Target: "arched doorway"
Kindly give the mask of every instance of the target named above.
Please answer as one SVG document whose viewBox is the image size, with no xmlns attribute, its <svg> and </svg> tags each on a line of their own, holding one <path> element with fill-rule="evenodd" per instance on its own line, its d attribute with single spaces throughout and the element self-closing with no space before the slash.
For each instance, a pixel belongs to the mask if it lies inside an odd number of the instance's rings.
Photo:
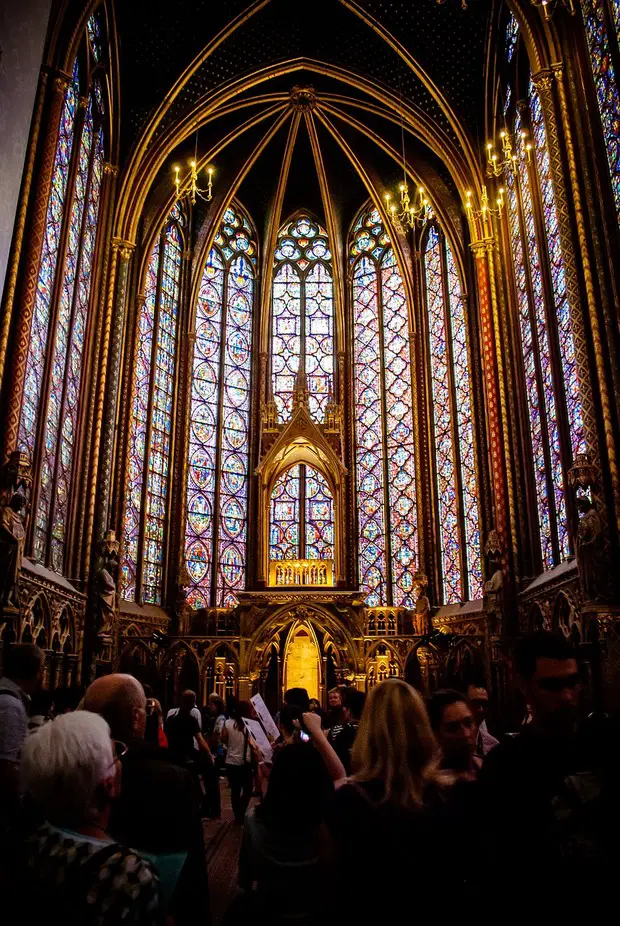
<svg viewBox="0 0 620 926">
<path fill-rule="evenodd" d="M 305 688 L 311 698 L 321 698 L 321 662 L 319 648 L 314 634 L 308 626 L 302 624 L 292 629 L 287 642 L 285 653 L 284 676 L 284 690 L 296 687 Z"/>
</svg>

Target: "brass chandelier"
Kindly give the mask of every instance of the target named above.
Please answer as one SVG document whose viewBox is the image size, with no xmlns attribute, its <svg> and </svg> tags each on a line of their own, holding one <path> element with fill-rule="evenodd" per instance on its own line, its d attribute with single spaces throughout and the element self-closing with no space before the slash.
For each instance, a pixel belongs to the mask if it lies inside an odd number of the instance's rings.
<svg viewBox="0 0 620 926">
<path fill-rule="evenodd" d="M 179 165 L 173 165 L 174 177 L 175 195 L 176 201 L 186 196 L 192 205 L 196 205 L 197 197 L 206 202 L 212 201 L 213 178 L 214 168 L 211 166 L 207 167 L 207 186 L 203 189 L 198 184 L 198 179 L 199 175 L 197 150 L 198 144 L 198 133 L 196 133 L 196 137 L 194 157 L 188 161 L 189 169 L 188 174 L 181 178 Z"/>
<path fill-rule="evenodd" d="M 424 225 L 432 216 L 432 209 L 423 186 L 418 186 L 413 198 L 410 197 L 407 175 L 404 133 L 404 120 L 402 98 L 401 93 L 401 143 L 403 180 L 398 186 L 398 199 L 390 193 L 385 194 L 386 205 L 389 217 L 396 230 L 400 233 L 406 233 L 419 225 Z"/>
</svg>

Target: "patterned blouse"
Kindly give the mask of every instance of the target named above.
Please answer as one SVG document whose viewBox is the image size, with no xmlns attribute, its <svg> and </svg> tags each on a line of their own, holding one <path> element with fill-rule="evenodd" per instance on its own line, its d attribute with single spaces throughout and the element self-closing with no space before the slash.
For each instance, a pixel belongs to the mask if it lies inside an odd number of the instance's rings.
<svg viewBox="0 0 620 926">
<path fill-rule="evenodd" d="M 25 864 L 27 881 L 31 899 L 44 918 L 39 921 L 45 923 L 45 911 L 54 910 L 58 922 L 83 924 L 83 926 L 110 926 L 121 923 L 130 926 L 159 926 L 165 921 L 160 896 L 159 878 L 152 864 L 132 849 L 126 849 L 111 841 L 107 842 L 57 828 L 46 822 L 27 843 Z"/>
</svg>

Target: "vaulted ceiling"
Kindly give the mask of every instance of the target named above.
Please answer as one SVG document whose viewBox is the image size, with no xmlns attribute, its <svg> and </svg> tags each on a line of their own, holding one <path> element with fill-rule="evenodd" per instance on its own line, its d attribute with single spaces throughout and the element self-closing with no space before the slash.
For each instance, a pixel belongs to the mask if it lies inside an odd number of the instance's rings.
<svg viewBox="0 0 620 926">
<path fill-rule="evenodd" d="M 121 72 L 121 165 L 131 159 L 149 166 L 152 190 L 145 207 L 153 212 L 169 192 L 171 163 L 184 160 L 195 151 L 216 167 L 216 188 L 221 192 L 237 182 L 249 158 L 253 164 L 235 189 L 262 231 L 269 222 L 296 107 L 289 100 L 294 86 L 313 87 L 316 101 L 310 114 L 303 114 L 295 137 L 281 213 L 284 217 L 301 206 L 312 209 L 324 222 L 323 203 L 310 136 L 320 151 L 333 205 L 344 228 L 368 193 L 368 183 L 382 189 L 395 186 L 402 174 L 399 165 L 404 137 L 410 177 L 433 189 L 436 202 L 459 223 L 454 163 L 458 153 L 480 151 L 483 140 L 486 54 L 494 0 L 470 0 L 467 12 L 454 0 L 438 5 L 436 0 L 314 0 L 305 4 L 297 0 L 165 0 L 116 0 Z"/>
</svg>

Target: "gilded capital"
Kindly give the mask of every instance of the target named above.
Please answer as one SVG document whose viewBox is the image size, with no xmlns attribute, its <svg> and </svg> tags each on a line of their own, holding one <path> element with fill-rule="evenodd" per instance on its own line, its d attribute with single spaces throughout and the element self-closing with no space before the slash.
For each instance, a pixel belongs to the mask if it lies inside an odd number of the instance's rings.
<svg viewBox="0 0 620 926">
<path fill-rule="evenodd" d="M 112 247 L 114 251 L 117 251 L 121 260 L 126 261 L 130 259 L 132 253 L 135 248 L 135 244 L 131 242 L 117 238 L 112 239 Z"/>
<path fill-rule="evenodd" d="M 551 91 L 554 77 L 554 73 L 553 69 L 548 69 L 541 71 L 536 75 L 531 78 L 535 87 L 539 93 L 547 93 Z"/>
<path fill-rule="evenodd" d="M 104 166 L 103 169 L 105 174 L 113 175 L 117 175 L 119 171 L 119 166 L 113 164 L 109 162 L 104 162 Z"/>
<path fill-rule="evenodd" d="M 72 80 L 71 76 L 62 71 L 57 71 L 54 76 L 53 85 L 55 90 L 63 95 Z"/>
</svg>

